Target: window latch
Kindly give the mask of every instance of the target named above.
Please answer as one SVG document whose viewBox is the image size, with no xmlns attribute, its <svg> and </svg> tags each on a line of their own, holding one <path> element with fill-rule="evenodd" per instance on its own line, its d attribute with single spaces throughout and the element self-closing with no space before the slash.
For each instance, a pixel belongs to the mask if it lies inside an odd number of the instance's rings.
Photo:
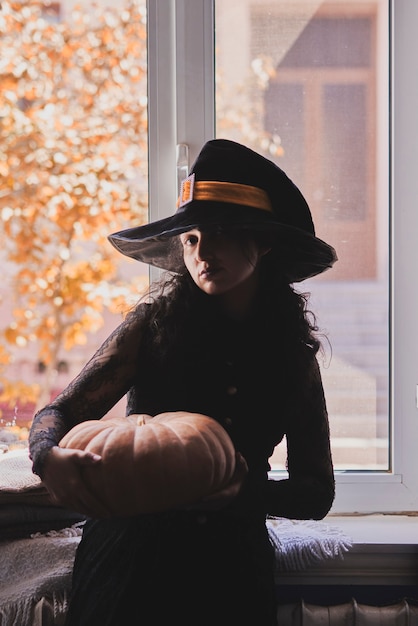
<svg viewBox="0 0 418 626">
<path fill-rule="evenodd" d="M 189 164 L 189 145 L 181 143 L 176 145 L 176 159 L 177 181 L 177 195 L 180 195 L 181 185 L 182 181 L 188 176 Z"/>
</svg>

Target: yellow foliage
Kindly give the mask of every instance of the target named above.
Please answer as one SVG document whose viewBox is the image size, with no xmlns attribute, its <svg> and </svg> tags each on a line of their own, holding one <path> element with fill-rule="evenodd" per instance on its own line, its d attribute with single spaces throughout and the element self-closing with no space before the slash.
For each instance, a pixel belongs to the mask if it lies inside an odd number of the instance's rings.
<svg viewBox="0 0 418 626">
<path fill-rule="evenodd" d="M 3 368 L 9 364 L 11 360 L 11 357 L 9 353 L 5 350 L 4 346 L 0 344 L 0 367 Z"/>
<path fill-rule="evenodd" d="M 127 285 L 125 294 L 113 283 L 122 257 L 117 255 L 106 239 L 110 232 L 145 221 L 147 205 L 147 81 L 145 0 L 127 0 L 123 7 L 105 8 L 92 4 L 86 8 L 74 8 L 66 21 L 59 21 L 53 3 L 30 0 L 26 2 L 2 2 L 0 29 L 0 102 L 2 123 L 0 127 L 0 173 L 3 177 L 0 201 L 0 215 L 4 216 L 2 250 L 13 273 L 9 291 L 13 306 L 13 322 L 1 331 L 6 343 L 15 350 L 28 343 L 33 347 L 33 360 L 53 365 L 62 351 L 86 343 L 88 333 L 96 332 L 103 323 L 103 310 L 117 306 L 136 289 Z M 30 386 L 14 382 L 3 386 L 3 394 L 11 398 L 21 393 L 35 399 L 36 393 Z M 0 365 L 7 366 L 10 358 L 5 348 L 0 348 Z"/>
<path fill-rule="evenodd" d="M 10 326 L 5 329 L 4 334 L 4 335 L 6 339 L 10 344 L 14 344 L 16 343 L 16 339 L 19 334 L 19 333 L 18 329 Z"/>
<path fill-rule="evenodd" d="M 13 409 L 17 405 L 32 404 L 36 404 L 41 390 L 39 385 L 35 384 L 27 384 L 21 381 L 11 382 L 6 379 L 4 380 L 0 380 L 1 391 L 0 392 L 0 403 L 4 404 Z"/>
</svg>

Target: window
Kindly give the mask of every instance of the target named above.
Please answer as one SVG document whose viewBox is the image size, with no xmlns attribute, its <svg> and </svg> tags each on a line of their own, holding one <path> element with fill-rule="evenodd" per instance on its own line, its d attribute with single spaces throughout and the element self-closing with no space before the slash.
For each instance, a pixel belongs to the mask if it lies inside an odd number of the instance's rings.
<svg viewBox="0 0 418 626">
<path fill-rule="evenodd" d="M 129 211 L 134 210 L 139 222 L 146 219 L 147 178 L 151 220 L 172 214 L 179 177 L 187 159 L 190 166 L 205 140 L 221 135 L 240 140 L 277 158 L 309 199 L 319 234 L 335 246 L 341 259 L 332 271 L 301 286 L 312 293 L 312 304 L 333 345 L 332 358 L 323 367 L 336 462 L 337 496 L 332 512 L 397 512 L 418 510 L 418 332 L 417 328 L 418 296 L 415 289 L 418 177 L 415 172 L 418 161 L 418 91 L 416 74 L 418 5 L 415 0 L 291 0 L 151 0 L 133 25 L 119 6 L 114 17 L 100 8 L 108 29 L 103 42 L 94 30 L 85 36 L 96 54 L 87 54 L 85 45 L 74 41 L 73 58 L 79 60 L 67 75 L 58 64 L 53 48 L 60 40 L 57 26 L 70 15 L 71 2 L 51 3 L 52 10 L 37 15 L 32 31 L 49 78 L 43 91 L 34 67 L 34 42 L 22 40 L 16 54 L 11 40 L 25 31 L 7 27 L 6 12 L 20 10 L 18 4 L 2 3 L 0 26 L 5 53 L 1 57 L 1 150 L 13 152 L 13 159 L 0 159 L 1 184 L 0 207 L 4 240 L 1 260 L 19 240 L 19 254 L 24 256 L 38 249 L 39 258 L 31 258 L 32 270 L 47 251 L 51 260 L 46 282 L 33 275 L 19 275 L 29 294 L 33 286 L 58 308 L 72 302 L 50 291 L 56 283 L 57 261 L 70 258 L 60 237 L 70 230 L 57 221 L 58 230 L 48 231 L 42 218 L 59 214 L 61 207 L 76 202 L 91 216 L 98 212 L 109 219 L 105 233 L 123 226 L 126 213 L 108 209 L 115 190 L 105 185 L 111 179 L 120 191 L 129 173 Z M 20 359 L 8 363 L 0 345 L 0 365 L 13 374 L 44 385 L 47 361 L 43 352 L 30 359 L 30 345 L 18 347 L 42 326 L 36 316 L 45 309 L 7 301 L 3 291 L 1 325 L 9 324 L 11 307 L 21 316 L 24 332 L 12 325 L 9 331 L 19 349 Z M 122 113 L 124 151 L 105 134 L 91 137 L 98 117 L 87 120 L 77 98 L 89 96 L 89 90 L 80 90 L 80 74 L 92 70 L 90 100 L 93 106 L 103 105 L 108 114 L 106 130 L 111 130 L 115 112 Z M 71 377 L 91 352 L 84 333 L 73 326 L 71 338 L 78 342 L 77 359 L 70 361 L 66 347 L 56 357 L 56 372 L 62 379 L 68 375 L 59 364 L 68 361 Z M 33 233 L 24 232 L 40 189 L 44 195 L 38 232 L 48 236 L 33 247 Z M 108 72 L 117 81 L 114 89 L 99 91 L 110 49 L 122 52 L 123 62 Z M 62 150 L 64 134 L 72 138 L 74 149 L 84 149 L 86 170 L 76 171 L 78 162 Z M 353 328 L 365 334 L 349 355 L 342 342 Z M 115 18 L 130 28 L 132 48 L 116 37 Z M 15 278 L 19 260 L 4 265 L 3 290 Z M 53 188 L 39 178 L 40 162 L 53 169 Z M 105 277 L 90 296 L 107 302 L 108 288 Z M 92 270 L 77 244 L 79 270 Z M 124 167 L 120 177 L 120 154 L 136 163 L 138 167 Z M 284 471 L 280 453 L 274 460 L 272 476 Z M 360 325 L 376 303 L 379 319 L 371 317 L 365 328 Z M 64 100 L 76 105 L 75 113 L 61 114 Z M 83 219 L 74 220 L 73 227 L 83 240 Z M 384 346 L 371 360 L 373 340 Z M 22 3 L 22 14 L 43 3 Z M 147 41 L 137 48 L 137 37 L 144 34 L 147 23 Z M 346 316 L 352 309 L 355 286 L 356 318 Z M 120 89 L 120 80 L 128 75 L 134 80 Z M 285 32 L 279 50 L 274 33 Z M 88 197 L 100 197 L 101 206 L 92 205 Z M 313 53 L 312 46 L 320 39 L 324 44 Z M 92 305 L 90 322 L 99 320 Z M 343 307 L 334 313 L 329 300 Z M 134 278 L 138 273 L 138 263 L 132 262 Z M 236 28 L 236 10 L 240 16 L 240 28 Z M 45 329 L 53 318 L 45 317 Z M 371 371 L 364 363 L 373 360 Z M 41 100 L 48 93 L 53 101 Z"/>
<path fill-rule="evenodd" d="M 337 459 L 337 496 L 332 512 L 408 511 L 418 509 L 418 467 L 414 450 L 418 439 L 417 404 L 417 373 L 418 341 L 415 321 L 418 304 L 413 288 L 415 234 L 418 230 L 414 200 L 417 196 L 417 178 L 413 170 L 417 149 L 413 138 L 418 130 L 414 112 L 418 104 L 415 86 L 411 87 L 416 44 L 412 25 L 418 17 L 418 5 L 411 0 L 363 2 L 271 2 L 220 0 L 214 2 L 178 0 L 161 32 L 156 28 L 158 54 L 172 60 L 168 82 L 150 74 L 157 87 L 165 88 L 164 105 L 168 104 L 167 83 L 172 86 L 170 131 L 175 143 L 187 145 L 191 164 L 203 142 L 215 136 L 227 136 L 255 146 L 259 141 L 276 156 L 283 147 L 294 177 L 309 199 L 324 239 L 334 243 L 342 260 L 338 268 L 302 286 L 312 292 L 312 303 L 324 326 L 335 324 L 324 293 L 331 290 L 333 299 L 344 305 L 335 320 L 336 324 L 353 304 L 346 288 L 356 282 L 359 319 L 378 301 L 384 349 L 377 356 L 371 376 L 362 366 L 350 361 L 331 379 L 331 369 L 340 363 L 340 347 L 336 341 L 329 369 L 323 369 L 331 422 L 334 418 L 334 455 Z M 256 61 L 256 78 L 264 84 L 263 96 L 246 109 L 243 88 L 260 96 L 261 91 L 244 76 L 240 56 L 247 62 L 251 51 L 270 45 L 276 22 L 286 18 L 286 10 L 305 11 L 308 5 L 312 10 L 300 29 L 300 15 L 287 16 L 288 37 L 281 56 L 272 63 L 265 50 Z M 172 144 L 169 164 L 158 158 L 153 166 L 175 186 L 175 152 Z M 331 27 L 332 35 L 314 61 L 309 47 Z M 336 430 L 335 417 L 343 404 L 355 403 L 348 421 Z M 371 345 L 378 323 L 371 318 L 361 345 Z M 224 61 L 220 41 L 229 34 L 230 67 Z M 231 91 L 240 100 L 241 116 L 231 110 Z M 329 174 L 330 162 L 335 170 L 348 171 L 348 180 Z M 175 58 L 163 48 L 166 41 L 176 42 Z M 347 379 L 347 373 L 351 381 L 347 389 L 341 386 L 335 398 L 332 388 Z M 231 38 L 231 24 L 236 24 L 236 10 L 244 17 Z M 316 157 L 317 132 L 322 142 L 320 159 Z M 340 336 L 351 329 L 351 319 L 343 318 L 345 326 Z M 343 429 L 352 428 L 355 417 L 359 417 L 354 436 Z M 263 37 L 257 34 L 264 22 L 270 30 Z M 346 48 L 354 36 L 361 44 Z M 154 8 L 156 18 L 163 3 L 156 2 Z M 273 104 L 279 100 L 283 105 L 279 114 Z M 343 390 L 347 395 L 342 403 L 338 397 Z M 335 54 L 337 36 L 341 53 Z M 372 421 L 365 420 L 364 411 L 372 416 Z M 314 188 L 315 181 L 321 182 L 319 192 Z M 335 445 L 339 437 L 346 448 Z M 224 92 L 219 89 L 219 81 L 224 81 Z M 286 108 L 290 96 L 294 107 Z M 350 247 L 350 255 L 346 256 L 344 246 Z M 345 113 L 352 114 L 348 124 Z M 307 119 L 314 115 L 314 125 Z"/>
<path fill-rule="evenodd" d="M 388 161 L 377 162 L 376 155 L 380 145 L 387 151 L 389 110 L 388 95 L 388 72 L 387 1 L 376 0 L 365 5 L 354 2 L 307 2 L 302 4 L 281 0 L 268 3 L 216 1 L 215 10 L 216 134 L 238 139 L 263 152 L 285 170 L 302 190 L 311 207 L 317 234 L 336 248 L 339 260 L 331 272 L 296 286 L 299 290 L 312 292 L 312 307 L 329 339 L 332 350 L 326 358 L 320 360 L 328 402 L 335 469 L 386 471 L 390 470 L 388 393 L 389 351 L 388 320 L 388 233 L 377 226 L 388 221 Z M 273 469 L 284 468 L 285 447 L 280 445 L 271 460 Z M 232 20 L 244 34 L 237 41 L 229 36 L 228 25 Z M 381 125 L 376 124 L 377 90 L 386 96 L 380 109 Z"/>
<path fill-rule="evenodd" d="M 147 219 L 148 164 L 147 155 L 147 53 L 145 0 L 126 0 L 113 9 L 110 2 L 85 2 L 79 6 L 71 0 L 51 3 L 45 0 L 31 0 L 23 3 L 2 2 L 0 9 L 0 222 L 2 230 L 1 258 L 4 276 L 0 293 L 2 340 L 0 344 L 0 427 L 15 422 L 26 427 L 32 418 L 34 407 L 43 405 L 73 378 L 98 344 L 119 321 L 129 299 L 133 302 L 148 281 L 148 268 L 124 262 L 107 241 L 108 233 Z"/>
</svg>

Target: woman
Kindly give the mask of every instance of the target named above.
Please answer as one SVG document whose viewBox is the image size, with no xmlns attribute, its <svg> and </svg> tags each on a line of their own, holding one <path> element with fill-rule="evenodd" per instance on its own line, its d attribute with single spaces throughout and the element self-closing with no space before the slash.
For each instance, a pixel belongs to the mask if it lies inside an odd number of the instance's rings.
<svg viewBox="0 0 418 626">
<path fill-rule="evenodd" d="M 90 512 L 76 556 L 67 626 L 165 625 L 171 622 L 189 626 L 272 626 L 276 624 L 275 563 L 265 524 L 267 515 L 304 519 L 325 517 L 334 499 L 334 482 L 326 407 L 316 355 L 320 347 L 314 317 L 308 314 L 306 298 L 293 289 L 292 284 L 330 268 L 336 260 L 334 249 L 316 237 L 309 208 L 299 190 L 275 164 L 242 145 L 225 139 L 206 142 L 182 187 L 177 210 L 172 217 L 110 235 L 110 240 L 122 253 L 171 272 L 159 292 L 137 306 L 105 342 L 75 380 L 54 401 L 35 416 L 30 435 L 30 448 L 34 471 L 40 475 L 56 502 L 73 510 Z M 183 510 L 125 518 L 108 517 L 96 494 L 89 493 L 82 479 L 82 466 L 101 462 L 100 456 L 58 447 L 61 436 L 79 421 L 102 418 L 123 395 L 127 394 L 127 414 L 142 413 L 154 416 L 162 412 L 180 410 L 208 414 L 225 427 L 237 451 L 237 470 L 223 492 Z M 289 478 L 268 480 L 269 458 L 286 435 Z"/>
</svg>

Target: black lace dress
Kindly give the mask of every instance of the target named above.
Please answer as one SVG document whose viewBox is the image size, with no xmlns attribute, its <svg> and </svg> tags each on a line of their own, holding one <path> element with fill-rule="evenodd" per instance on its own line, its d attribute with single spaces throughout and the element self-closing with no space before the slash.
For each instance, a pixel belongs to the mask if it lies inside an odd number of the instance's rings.
<svg viewBox="0 0 418 626">
<path fill-rule="evenodd" d="M 99 419 L 127 393 L 127 413 L 146 413 L 153 415 L 167 411 L 182 410 L 207 414 L 219 421 L 229 433 L 237 449 L 246 459 L 249 471 L 244 488 L 232 504 L 218 512 L 178 511 L 128 518 L 88 520 L 76 556 L 67 626 L 119 626 L 124 625 L 159 626 L 177 623 L 188 626 L 274 626 L 275 620 L 274 554 L 265 525 L 266 515 L 305 519 L 321 519 L 328 513 L 334 498 L 334 478 L 330 451 L 328 419 L 319 369 L 315 355 L 308 346 L 298 347 L 298 359 L 294 358 L 295 348 L 278 329 L 260 315 L 246 323 L 230 325 L 225 319 L 212 320 L 210 324 L 193 320 L 190 340 L 163 354 L 151 349 L 150 305 L 140 304 L 115 331 L 96 353 L 80 374 L 59 397 L 35 416 L 30 435 L 30 450 L 35 472 L 41 475 L 45 455 L 75 423 L 89 419 Z M 288 477 L 282 480 L 268 480 L 269 459 L 275 447 L 286 436 L 288 454 Z"/>
</svg>

